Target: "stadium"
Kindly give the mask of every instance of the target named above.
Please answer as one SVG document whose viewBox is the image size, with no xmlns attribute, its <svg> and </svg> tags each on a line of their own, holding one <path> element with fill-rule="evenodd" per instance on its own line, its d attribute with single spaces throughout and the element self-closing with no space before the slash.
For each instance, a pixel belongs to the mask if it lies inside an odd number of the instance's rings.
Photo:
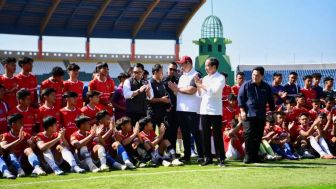
<svg viewBox="0 0 336 189">
<path fill-rule="evenodd" d="M 237 40 L 255 41 L 251 39 L 227 37 L 220 16 L 213 15 L 214 2 L 201 0 L 51 0 L 0 0 L 0 121 L 0 188 L 199 188 L 336 188 L 335 174 L 336 168 L 336 133 L 335 84 L 336 70 L 334 52 L 324 61 L 306 61 L 280 64 L 240 62 L 240 53 L 231 56 L 231 48 Z M 267 101 L 265 106 L 257 104 L 263 114 L 254 116 L 263 121 L 260 140 L 253 137 L 252 141 L 257 141 L 256 160 L 250 155 L 246 122 L 252 119 L 248 107 L 255 102 L 249 100 L 242 106 L 246 83 L 255 81 L 259 73 L 271 91 L 254 87 L 257 103 Z M 64 50 L 45 50 L 45 42 L 48 37 L 71 38 L 80 38 L 85 41 L 82 50 L 70 50 L 64 45 Z M 127 45 L 115 43 L 110 45 L 123 50 L 114 52 L 98 52 L 91 46 L 98 39 L 119 39 L 127 41 Z M 25 41 L 15 40 L 16 35 L 38 40 L 27 45 L 30 49 L 19 48 Z M 11 37 L 18 48 L 6 48 L 7 37 Z M 151 40 L 162 42 L 163 46 L 148 48 Z M 208 97 L 219 86 L 220 99 Z M 206 79 L 213 78 L 212 74 L 219 78 L 224 78 L 220 84 Z M 204 98 L 208 98 L 205 104 L 211 106 L 204 115 Z M 211 125 L 206 125 L 206 116 L 210 117 Z M 216 126 L 216 118 L 220 119 L 220 130 Z M 218 3 L 230 7 L 233 2 Z M 219 111 L 221 115 L 213 115 L 212 111 Z M 211 7 L 211 14 L 203 9 Z M 247 99 L 252 96 L 247 88 Z M 140 49 L 138 43 L 147 44 Z M 196 24 L 200 33 L 194 32 Z M 246 117 L 241 116 L 244 111 L 248 112 Z M 332 7 L 336 7 L 336 3 L 330 3 Z"/>
</svg>

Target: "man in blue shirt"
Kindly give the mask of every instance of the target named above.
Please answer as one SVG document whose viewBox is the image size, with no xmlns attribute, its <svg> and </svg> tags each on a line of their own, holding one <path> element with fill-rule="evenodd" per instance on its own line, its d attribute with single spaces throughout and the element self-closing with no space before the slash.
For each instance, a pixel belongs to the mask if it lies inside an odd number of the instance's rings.
<svg viewBox="0 0 336 189">
<path fill-rule="evenodd" d="M 288 97 L 289 96 L 296 97 L 299 92 L 300 94 L 300 88 L 297 84 L 296 81 L 297 83 L 298 74 L 296 72 L 292 72 L 289 74 L 288 83 L 284 85 L 284 92 L 286 92 Z"/>
<path fill-rule="evenodd" d="M 275 106 L 272 94 L 272 90 L 270 85 L 263 81 L 264 72 L 265 72 L 263 67 L 255 67 L 252 72 L 252 79 L 244 83 L 240 88 L 238 96 L 238 105 L 240 109 L 240 116 L 243 121 L 245 144 L 245 149 L 246 155 L 244 159 L 244 163 L 254 163 L 261 162 L 258 156 L 258 151 L 262 138 L 264 130 L 266 113 L 267 113 L 266 106 L 268 103 L 270 112 L 275 110 Z"/>
</svg>

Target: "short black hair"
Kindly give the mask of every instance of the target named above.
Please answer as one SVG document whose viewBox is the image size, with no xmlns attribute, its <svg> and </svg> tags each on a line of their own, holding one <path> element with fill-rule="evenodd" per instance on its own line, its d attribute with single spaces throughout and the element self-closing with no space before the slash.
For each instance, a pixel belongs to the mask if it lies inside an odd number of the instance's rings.
<svg viewBox="0 0 336 189">
<path fill-rule="evenodd" d="M 41 93 L 42 98 L 43 97 L 48 96 L 52 93 L 56 93 L 57 91 L 53 88 L 45 88 L 47 89 L 43 89 Z"/>
<path fill-rule="evenodd" d="M 335 100 L 335 98 L 331 96 L 326 96 L 325 99 L 326 102 L 334 102 Z"/>
<path fill-rule="evenodd" d="M 74 63 L 70 63 L 67 67 L 67 70 L 70 71 L 76 71 L 80 70 L 80 69 L 79 65 L 78 65 Z"/>
<path fill-rule="evenodd" d="M 23 119 L 23 115 L 18 113 L 17 113 L 10 115 L 8 118 L 8 125 L 11 126 L 18 121 Z"/>
<path fill-rule="evenodd" d="M 160 71 L 158 70 L 163 69 L 162 65 L 158 64 L 154 64 L 156 65 L 153 65 L 152 70 L 152 74 L 155 74 L 153 73 Z"/>
<path fill-rule="evenodd" d="M 285 104 L 291 103 L 289 104 L 296 103 L 296 101 L 294 97 L 290 96 L 288 96 L 285 100 Z"/>
<path fill-rule="evenodd" d="M 10 63 L 16 63 L 17 61 L 15 57 L 7 57 L 3 59 L 2 59 L 1 63 L 3 66 Z"/>
<path fill-rule="evenodd" d="M 57 76 L 64 76 L 64 70 L 60 67 L 57 66 L 53 68 L 51 72 L 52 76 L 56 77 Z"/>
<path fill-rule="evenodd" d="M 273 80 L 274 78 L 275 77 L 282 77 L 282 73 L 278 72 L 274 72 L 273 75 Z"/>
<path fill-rule="evenodd" d="M 268 122 L 272 124 L 276 123 L 275 122 L 275 120 L 273 116 L 274 115 L 267 115 L 266 118 L 266 122 Z"/>
<path fill-rule="evenodd" d="M 320 99 L 316 98 L 315 98 L 311 100 L 313 101 L 311 102 L 316 103 L 321 102 Z"/>
<path fill-rule="evenodd" d="M 144 65 L 140 63 L 136 63 L 134 67 L 141 68 L 143 70 L 145 70 Z"/>
<path fill-rule="evenodd" d="M 31 58 L 26 56 L 21 57 L 18 61 L 18 64 L 22 69 L 23 65 L 30 63 L 33 63 L 35 61 Z"/>
<path fill-rule="evenodd" d="M 296 98 L 305 98 L 305 95 L 302 93 L 298 93 L 296 96 Z"/>
<path fill-rule="evenodd" d="M 218 59 L 214 57 L 209 57 L 211 58 L 206 59 L 210 61 L 210 65 L 213 66 L 217 67 L 216 68 L 216 71 L 219 67 L 219 63 Z"/>
<path fill-rule="evenodd" d="M 322 77 L 321 73 L 314 73 L 313 72 L 312 77 L 317 79 L 321 79 Z"/>
<path fill-rule="evenodd" d="M 42 122 L 44 123 L 42 124 L 44 129 L 46 130 L 50 127 L 57 123 L 57 119 L 55 117 L 51 116 L 48 116 L 44 118 Z"/>
<path fill-rule="evenodd" d="M 117 77 L 120 82 L 122 78 L 126 78 L 124 79 L 128 78 L 128 75 L 126 73 L 120 73 Z"/>
<path fill-rule="evenodd" d="M 143 75 L 149 75 L 149 72 L 146 70 L 144 70 Z"/>
<path fill-rule="evenodd" d="M 102 110 L 96 113 L 96 120 L 99 121 L 105 117 L 106 116 L 110 114 L 105 110 Z"/>
<path fill-rule="evenodd" d="M 16 97 L 18 100 L 22 100 L 26 98 L 26 97 L 31 95 L 30 91 L 24 88 L 20 89 L 18 92 L 17 90 Z"/>
<path fill-rule="evenodd" d="M 303 112 L 297 117 L 300 117 L 304 116 L 309 117 L 309 113 L 307 112 Z"/>
<path fill-rule="evenodd" d="M 263 77 L 264 75 L 265 69 L 261 66 L 256 66 L 258 67 L 254 67 L 252 71 L 253 72 L 254 71 L 258 71 Z"/>
<path fill-rule="evenodd" d="M 292 73 L 291 71 L 289 75 L 293 75 L 298 76 L 297 72 L 292 71 Z"/>
<path fill-rule="evenodd" d="M 102 69 L 103 68 L 109 68 L 107 63 L 105 62 L 98 62 L 96 65 L 96 70 L 98 74 L 98 70 Z"/>
<path fill-rule="evenodd" d="M 79 128 L 80 128 L 81 125 L 85 123 L 90 121 L 91 120 L 90 117 L 84 116 L 79 116 L 79 117 L 75 119 L 75 123 L 78 129 Z"/>
<path fill-rule="evenodd" d="M 125 125 L 129 123 L 131 123 L 131 118 L 127 117 L 123 117 L 119 119 L 116 121 L 116 128 L 119 130 Z"/>
<path fill-rule="evenodd" d="M 78 94 L 76 92 L 70 91 L 68 91 L 63 94 L 63 98 L 69 98 L 74 97 L 78 97 Z"/>
<path fill-rule="evenodd" d="M 334 81 L 334 79 L 332 77 L 328 76 L 324 78 L 324 83 L 328 81 Z"/>
<path fill-rule="evenodd" d="M 310 79 L 314 78 L 310 75 L 305 75 L 303 78 L 304 82 L 306 79 Z"/>
<path fill-rule="evenodd" d="M 88 91 L 86 94 L 87 99 L 88 98 L 91 98 L 95 96 L 99 96 L 101 93 L 97 91 L 93 90 L 92 91 Z"/>
<path fill-rule="evenodd" d="M 237 72 L 236 74 L 236 78 L 238 75 L 245 77 L 245 73 L 243 72 Z"/>
<path fill-rule="evenodd" d="M 287 114 L 281 111 L 277 111 L 273 114 L 276 116 L 279 115 L 284 116 Z"/>
<path fill-rule="evenodd" d="M 145 129 L 144 128 L 147 124 L 151 122 L 151 118 L 149 117 L 145 117 L 139 120 L 140 131 L 141 129 L 141 131 Z"/>
<path fill-rule="evenodd" d="M 169 63 L 177 67 L 178 66 L 176 62 L 173 61 Z"/>
</svg>

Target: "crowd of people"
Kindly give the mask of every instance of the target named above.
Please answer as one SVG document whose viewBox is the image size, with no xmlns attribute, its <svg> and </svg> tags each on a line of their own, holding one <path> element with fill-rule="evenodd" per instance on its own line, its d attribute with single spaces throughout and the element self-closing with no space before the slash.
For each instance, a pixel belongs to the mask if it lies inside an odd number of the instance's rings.
<svg viewBox="0 0 336 189">
<path fill-rule="evenodd" d="M 141 63 L 137 63 L 125 73 L 110 77 L 108 63 L 98 62 L 88 85 L 88 91 L 84 93 L 84 83 L 78 79 L 80 67 L 74 63 L 69 64 L 66 71 L 59 67 L 54 67 L 51 72 L 51 77 L 41 82 L 39 92 L 37 77 L 32 73 L 33 59 L 25 56 L 18 60 L 12 57 L 4 58 L 1 62 L 5 72 L 0 77 L 0 171 L 4 178 L 22 177 L 29 173 L 34 176 L 43 175 L 50 172 L 60 176 L 66 171 L 81 173 L 86 171 L 97 172 L 113 169 L 120 170 L 161 166 L 180 166 L 191 163 L 191 157 L 196 157 L 197 163 L 203 166 L 213 164 L 213 158 L 217 158 L 216 166 L 225 167 L 225 159 L 242 160 L 246 163 L 260 163 L 267 160 L 314 158 L 334 159 L 336 150 L 336 115 L 333 85 L 333 77 L 324 77 L 324 88 L 320 87 L 321 74 L 306 75 L 303 79 L 305 85 L 301 88 L 296 83 L 299 74 L 291 72 L 287 84 L 282 85 L 282 73 L 274 73 L 272 84 L 263 81 L 264 69 L 260 67 L 253 68 L 251 80 L 245 81 L 243 71 L 236 74 L 236 83 L 233 87 L 226 84 L 227 74 L 218 72 L 220 62 L 215 58 L 208 58 L 205 63 L 206 76 L 193 68 L 192 58 L 184 55 L 180 60 L 169 64 L 167 73 L 164 74 L 162 65 L 156 63 L 152 68 L 152 77 L 148 80 L 148 72 Z M 21 70 L 19 74 L 15 75 L 17 63 Z M 113 77 L 118 77 L 119 85 L 115 85 Z M 66 73 L 70 76 L 68 80 L 62 79 Z"/>
</svg>

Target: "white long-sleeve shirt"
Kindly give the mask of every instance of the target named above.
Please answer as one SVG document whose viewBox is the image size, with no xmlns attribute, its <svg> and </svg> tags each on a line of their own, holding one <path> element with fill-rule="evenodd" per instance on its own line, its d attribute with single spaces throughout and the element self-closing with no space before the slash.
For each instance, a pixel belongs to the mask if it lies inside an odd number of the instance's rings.
<svg viewBox="0 0 336 189">
<path fill-rule="evenodd" d="M 221 74 L 217 72 L 213 73 L 215 74 L 205 76 L 202 80 L 203 87 L 204 85 L 206 89 L 207 90 L 201 89 L 200 95 L 201 97 L 200 114 L 203 115 L 222 115 L 222 91 L 225 85 L 225 77 Z"/>
</svg>

